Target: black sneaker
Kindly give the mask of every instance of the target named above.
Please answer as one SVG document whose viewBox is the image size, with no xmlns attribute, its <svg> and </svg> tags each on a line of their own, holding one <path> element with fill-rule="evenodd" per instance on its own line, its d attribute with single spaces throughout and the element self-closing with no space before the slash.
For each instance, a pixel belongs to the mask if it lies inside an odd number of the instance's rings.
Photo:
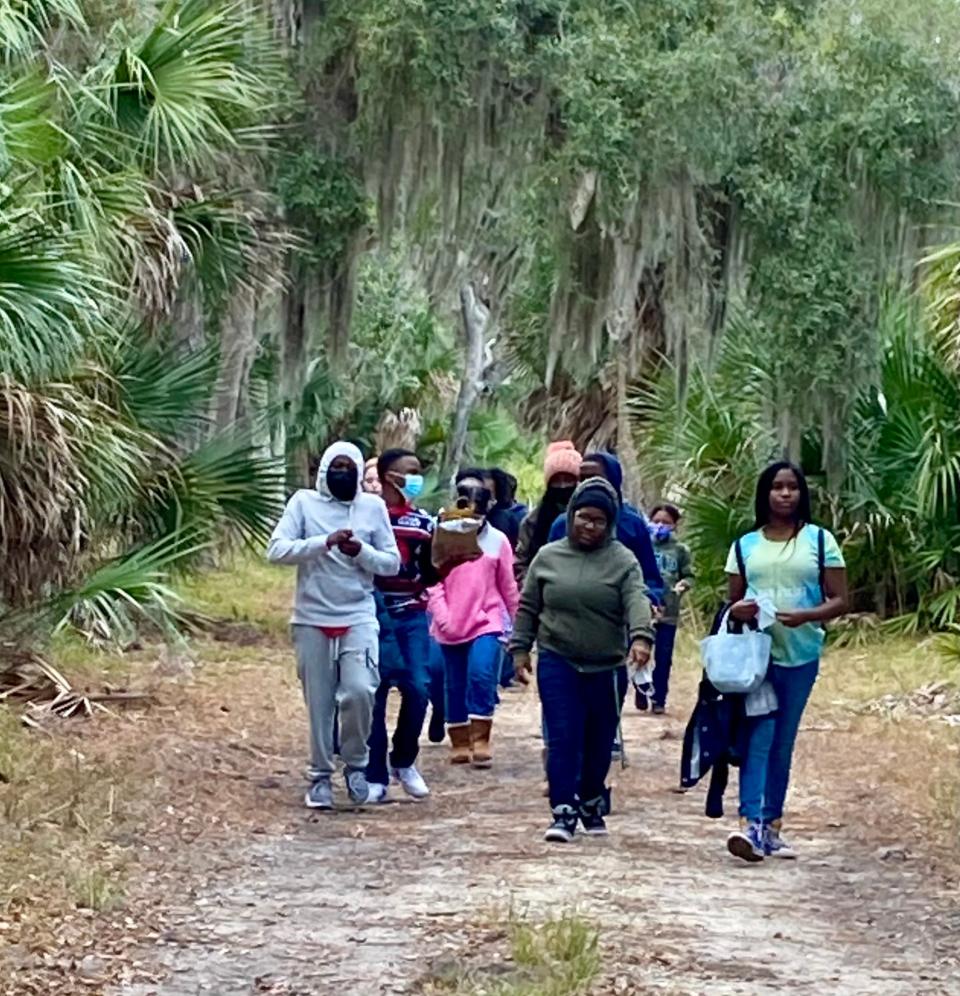
<svg viewBox="0 0 960 996">
<path fill-rule="evenodd" d="M 544 835 L 544 841 L 553 842 L 570 843 L 574 838 L 578 820 L 578 812 L 570 805 L 561 805 L 553 809 L 553 822 Z"/>
<path fill-rule="evenodd" d="M 606 826 L 603 815 L 606 808 L 605 801 L 602 796 L 580 805 L 580 820 L 584 833 L 590 836 L 607 836 L 609 832 Z"/>
<path fill-rule="evenodd" d="M 642 711 L 648 711 L 648 698 L 639 688 L 635 688 L 635 705 L 637 710 Z"/>
<path fill-rule="evenodd" d="M 657 703 L 653 703 L 651 708 L 652 714 L 657 715 L 665 715 L 665 706 L 661 704 Z"/>
</svg>

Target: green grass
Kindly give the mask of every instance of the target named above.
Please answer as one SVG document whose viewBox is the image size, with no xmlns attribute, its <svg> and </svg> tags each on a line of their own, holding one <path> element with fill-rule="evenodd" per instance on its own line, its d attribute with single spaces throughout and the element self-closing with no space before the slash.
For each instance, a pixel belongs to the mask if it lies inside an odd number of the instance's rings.
<svg viewBox="0 0 960 996">
<path fill-rule="evenodd" d="M 500 970 L 494 970 L 488 961 L 481 967 L 463 966 L 431 980 L 428 992 L 443 993 L 453 996 L 575 996 L 588 993 L 600 970 L 599 933 L 591 924 L 578 915 L 569 914 L 541 923 L 534 923 L 511 914 L 507 932 L 510 945 L 510 958 L 505 962 L 493 962 Z"/>
<path fill-rule="evenodd" d="M 190 606 L 209 616 L 241 623 L 248 623 L 274 636 L 286 636 L 295 580 L 295 568 L 271 565 L 255 557 L 244 557 L 217 569 L 208 571 L 188 579 L 180 584 L 179 590 Z"/>
<path fill-rule="evenodd" d="M 824 687 L 820 697 L 857 704 L 870 701 L 887 694 L 904 694 L 935 682 L 944 681 L 960 684 L 960 662 L 956 657 L 944 654 L 936 639 L 882 638 L 857 647 L 828 647 L 823 660 L 821 681 Z"/>
</svg>

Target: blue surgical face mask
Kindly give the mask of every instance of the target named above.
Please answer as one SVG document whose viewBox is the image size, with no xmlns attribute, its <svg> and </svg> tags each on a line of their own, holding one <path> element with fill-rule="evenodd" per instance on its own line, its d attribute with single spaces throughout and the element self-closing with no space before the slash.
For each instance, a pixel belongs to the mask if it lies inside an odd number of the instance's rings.
<svg viewBox="0 0 960 996">
<path fill-rule="evenodd" d="M 663 543 L 668 541 L 672 536 L 674 531 L 674 527 L 666 524 L 649 522 L 648 529 L 653 540 L 658 543 Z"/>
<path fill-rule="evenodd" d="M 408 474 L 403 476 L 403 484 L 399 485 L 399 489 L 406 499 L 415 499 L 423 493 L 424 487 L 424 477 L 420 474 Z"/>
</svg>

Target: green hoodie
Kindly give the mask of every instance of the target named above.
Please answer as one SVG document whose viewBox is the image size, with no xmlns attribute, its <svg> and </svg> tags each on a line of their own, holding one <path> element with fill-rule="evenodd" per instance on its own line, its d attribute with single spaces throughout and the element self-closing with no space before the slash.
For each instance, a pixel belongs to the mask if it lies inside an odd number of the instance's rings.
<svg viewBox="0 0 960 996">
<path fill-rule="evenodd" d="M 529 652 L 534 643 L 565 658 L 578 670 L 588 672 L 612 670 L 624 663 L 630 642 L 638 638 L 653 643 L 652 614 L 639 565 L 633 554 L 614 537 L 617 524 L 611 523 L 603 543 L 593 550 L 580 549 L 572 543 L 573 499 L 567 512 L 568 536 L 542 547 L 528 569 L 510 644 L 512 652 Z M 616 507 L 620 501 L 614 489 L 605 480 Z M 600 479 L 592 479 L 579 487 L 597 487 Z"/>
</svg>

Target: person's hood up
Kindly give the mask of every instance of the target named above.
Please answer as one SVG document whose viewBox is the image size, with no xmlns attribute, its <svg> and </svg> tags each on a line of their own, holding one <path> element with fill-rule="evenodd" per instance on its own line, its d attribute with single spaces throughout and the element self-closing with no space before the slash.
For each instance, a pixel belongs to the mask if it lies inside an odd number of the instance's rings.
<svg viewBox="0 0 960 996">
<path fill-rule="evenodd" d="M 605 476 L 617 493 L 618 499 L 622 504 L 623 471 L 619 460 L 610 453 L 603 451 L 597 451 L 584 455 L 584 461 L 595 461 L 601 463 L 605 469 Z"/>
<path fill-rule="evenodd" d="M 607 533 L 601 546 L 608 545 L 617 536 L 617 524 L 621 504 L 620 497 L 615 487 L 606 479 L 599 477 L 592 477 L 580 483 L 575 490 L 566 510 L 567 530 L 567 536 L 573 538 L 573 522 L 578 500 L 586 491 L 599 490 L 607 495 L 611 503 L 613 511 L 613 520 L 609 524 Z M 592 459 L 597 459 L 597 455 L 593 455 Z"/>
<path fill-rule="evenodd" d="M 357 493 L 361 489 L 364 472 L 364 459 L 362 453 L 356 445 L 343 441 L 339 441 L 330 445 L 324 452 L 321 459 L 316 480 L 316 488 L 322 498 L 329 501 L 337 500 L 331 495 L 327 483 L 327 473 L 332 463 L 337 457 L 346 456 L 353 462 L 357 469 Z"/>
</svg>

